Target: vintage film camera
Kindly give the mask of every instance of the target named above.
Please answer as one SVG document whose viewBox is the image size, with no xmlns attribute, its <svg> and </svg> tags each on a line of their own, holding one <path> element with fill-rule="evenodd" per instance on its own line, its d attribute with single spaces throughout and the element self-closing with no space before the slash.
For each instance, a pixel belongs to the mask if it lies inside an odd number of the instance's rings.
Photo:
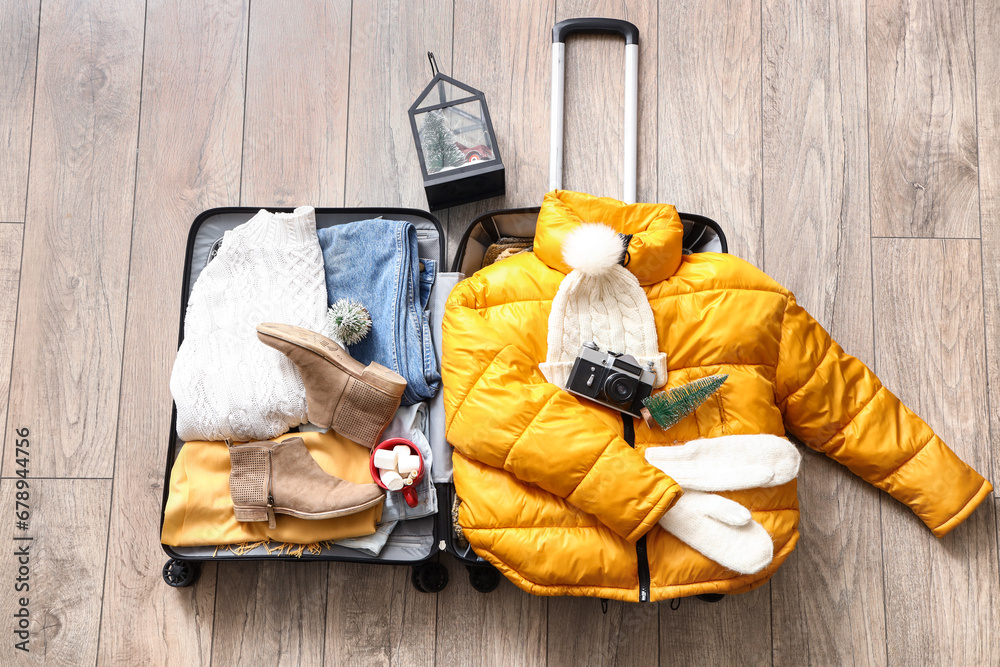
<svg viewBox="0 0 1000 667">
<path fill-rule="evenodd" d="M 655 374 L 651 368 L 643 368 L 632 355 L 602 352 L 597 344 L 592 341 L 583 344 L 569 376 L 566 388 L 569 392 L 593 401 L 617 411 L 624 412 L 638 418 L 643 407 L 642 400 L 648 397 L 652 391 Z"/>
</svg>

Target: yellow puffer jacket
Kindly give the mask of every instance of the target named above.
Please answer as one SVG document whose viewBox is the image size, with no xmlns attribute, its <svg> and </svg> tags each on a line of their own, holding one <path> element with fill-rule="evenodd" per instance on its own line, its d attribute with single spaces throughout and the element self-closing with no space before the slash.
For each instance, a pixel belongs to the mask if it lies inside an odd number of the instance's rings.
<svg viewBox="0 0 1000 667">
<path fill-rule="evenodd" d="M 921 419 L 899 402 L 859 360 L 846 354 L 784 288 L 747 262 L 730 255 L 707 253 L 682 257 L 682 224 L 673 206 L 623 203 L 561 190 L 546 195 L 537 223 L 534 250 L 491 265 L 459 284 L 448 299 L 444 321 L 443 378 L 448 440 L 454 447 L 454 480 L 461 503 L 459 521 L 474 550 L 525 591 L 542 595 L 584 595 L 629 601 L 658 600 L 705 593 L 742 593 L 765 583 L 796 546 L 799 515 L 795 480 L 780 486 L 719 494 L 745 505 L 774 540 L 772 564 L 756 574 L 741 576 L 702 556 L 657 525 L 683 491 L 676 482 L 643 459 L 645 448 L 731 434 L 791 434 L 909 506 L 939 538 L 963 521 L 992 492 L 991 484 L 959 459 Z M 545 380 L 538 365 L 546 359 L 546 336 L 551 303 L 568 268 L 561 257 L 562 238 L 583 222 L 601 222 L 631 237 L 629 269 L 638 279 L 654 312 L 660 350 L 668 355 L 668 389 L 714 373 L 730 375 L 717 394 L 669 430 L 651 429 L 637 419 L 631 448 L 619 413 L 577 398 Z"/>
</svg>

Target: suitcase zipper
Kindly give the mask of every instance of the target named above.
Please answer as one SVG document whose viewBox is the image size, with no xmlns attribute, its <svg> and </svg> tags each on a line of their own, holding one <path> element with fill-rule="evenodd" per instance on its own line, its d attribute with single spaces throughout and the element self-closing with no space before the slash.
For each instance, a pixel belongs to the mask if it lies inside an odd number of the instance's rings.
<svg viewBox="0 0 1000 667">
<path fill-rule="evenodd" d="M 638 566 L 639 592 L 639 602 L 650 602 L 650 575 L 647 551 L 646 537 L 644 534 L 636 543 L 636 550 Z M 624 438 L 631 448 L 635 448 L 635 439 L 634 424 L 631 416 L 621 412 L 624 432 Z"/>
</svg>

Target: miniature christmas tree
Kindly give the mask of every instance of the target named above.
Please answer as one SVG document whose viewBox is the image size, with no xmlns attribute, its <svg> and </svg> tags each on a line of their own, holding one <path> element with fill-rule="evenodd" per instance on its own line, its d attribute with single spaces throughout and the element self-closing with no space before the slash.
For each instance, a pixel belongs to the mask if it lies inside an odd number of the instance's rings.
<svg viewBox="0 0 1000 667">
<path fill-rule="evenodd" d="M 646 422 L 652 427 L 651 418 L 663 429 L 668 429 L 685 417 L 693 412 L 718 390 L 729 376 L 724 374 L 705 377 L 679 387 L 661 392 L 642 400 L 645 408 L 641 411 Z"/>
<path fill-rule="evenodd" d="M 322 333 L 333 340 L 345 346 L 353 345 L 361 341 L 370 331 L 372 324 L 371 316 L 365 307 L 357 300 L 340 299 L 328 308 L 326 322 Z"/>
<path fill-rule="evenodd" d="M 425 163 L 428 173 L 435 173 L 449 167 L 460 166 L 465 160 L 463 153 L 457 148 L 455 136 L 446 125 L 445 118 L 441 110 L 429 111 L 423 124 L 420 134 Z"/>
</svg>

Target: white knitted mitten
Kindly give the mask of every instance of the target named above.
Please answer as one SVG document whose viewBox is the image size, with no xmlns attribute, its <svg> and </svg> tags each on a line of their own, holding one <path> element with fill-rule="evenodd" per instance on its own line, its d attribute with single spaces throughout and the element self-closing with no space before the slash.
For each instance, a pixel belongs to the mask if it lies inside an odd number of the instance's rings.
<svg viewBox="0 0 1000 667">
<path fill-rule="evenodd" d="M 709 559 L 741 574 L 751 574 L 759 572 L 773 560 L 773 543 L 770 535 L 760 524 L 752 520 L 750 511 L 738 503 L 714 494 L 691 490 L 684 493 L 670 510 L 665 513 L 659 521 L 661 527 Z"/>
<path fill-rule="evenodd" d="M 677 446 L 650 447 L 645 452 L 646 460 L 670 476 L 685 490 L 710 491 L 725 491 L 777 486 L 796 478 L 802 456 L 795 447 L 785 439 L 772 435 L 734 435 L 696 440 Z"/>
<path fill-rule="evenodd" d="M 773 544 L 770 536 L 761 525 L 752 519 L 750 511 L 734 501 L 706 492 L 740 490 L 781 485 L 796 478 L 802 456 L 787 439 L 761 433 L 761 435 L 736 435 L 690 441 L 684 445 L 647 448 L 645 459 L 671 477 L 684 489 L 684 493 L 659 522 L 663 528 L 708 558 L 741 574 L 754 574 L 767 566 L 773 558 Z"/>
</svg>

